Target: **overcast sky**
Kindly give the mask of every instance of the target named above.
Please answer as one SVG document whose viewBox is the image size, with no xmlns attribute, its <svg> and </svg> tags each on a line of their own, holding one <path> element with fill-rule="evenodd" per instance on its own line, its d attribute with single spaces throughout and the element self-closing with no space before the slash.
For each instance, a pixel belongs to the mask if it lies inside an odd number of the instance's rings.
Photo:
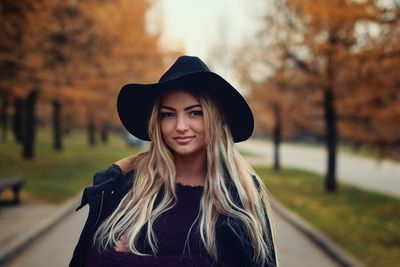
<svg viewBox="0 0 400 267">
<path fill-rule="evenodd" d="M 158 21 L 160 29 L 163 34 L 162 42 L 163 46 L 172 47 L 181 47 L 190 55 L 197 55 L 206 61 L 209 56 L 209 50 L 216 46 L 222 40 L 226 46 L 233 48 L 239 46 L 243 40 L 253 37 L 258 29 L 261 22 L 262 4 L 263 0 L 162 0 L 158 0 L 155 15 L 149 16 L 154 20 Z M 228 69 L 221 69 L 215 66 L 216 70 L 224 77 L 228 79 L 235 79 Z"/>
<path fill-rule="evenodd" d="M 205 56 L 207 52 L 208 47 L 213 45 L 218 41 L 221 34 L 230 41 L 235 42 L 239 42 L 244 38 L 249 37 L 256 29 L 256 24 L 258 21 L 257 13 L 258 9 L 256 4 L 261 2 L 257 0 L 183 0 L 162 0 L 160 3 L 163 14 L 163 31 L 165 40 L 182 42 L 190 53 L 195 53 L 201 56 Z"/>
</svg>

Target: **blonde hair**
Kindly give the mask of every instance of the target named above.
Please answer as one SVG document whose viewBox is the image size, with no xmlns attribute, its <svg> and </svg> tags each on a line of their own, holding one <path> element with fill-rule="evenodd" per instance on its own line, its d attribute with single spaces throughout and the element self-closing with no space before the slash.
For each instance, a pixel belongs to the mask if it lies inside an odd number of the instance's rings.
<svg viewBox="0 0 400 267">
<path fill-rule="evenodd" d="M 200 236 L 206 250 L 217 261 L 216 230 L 216 222 L 220 214 L 236 219 L 243 223 L 251 241 L 254 252 L 254 261 L 263 265 L 266 261 L 273 260 L 272 256 L 273 243 L 270 242 L 272 229 L 268 229 L 271 211 L 266 188 L 254 171 L 241 156 L 235 147 L 231 133 L 225 118 L 213 98 L 204 93 L 199 94 L 190 92 L 197 98 L 203 109 L 207 149 L 206 178 L 198 216 Z M 122 235 L 126 236 L 129 250 L 133 253 L 139 255 L 146 255 L 138 250 L 138 237 L 142 229 L 146 229 L 146 239 L 153 253 L 157 254 L 158 246 L 156 237 L 153 231 L 153 225 L 156 219 L 164 212 L 172 208 L 176 202 L 176 185 L 175 180 L 176 172 L 172 154 L 162 137 L 159 120 L 159 109 L 162 100 L 161 96 L 154 106 L 149 121 L 149 136 L 152 141 L 148 151 L 140 154 L 136 157 L 135 164 L 136 174 L 132 188 L 122 200 L 116 210 L 100 225 L 95 234 L 93 242 L 98 244 L 99 248 L 105 249 L 110 245 L 114 246 Z M 162 188 L 164 193 L 160 203 L 155 205 L 156 198 Z M 232 187 L 237 191 L 240 203 L 231 195 Z"/>
</svg>

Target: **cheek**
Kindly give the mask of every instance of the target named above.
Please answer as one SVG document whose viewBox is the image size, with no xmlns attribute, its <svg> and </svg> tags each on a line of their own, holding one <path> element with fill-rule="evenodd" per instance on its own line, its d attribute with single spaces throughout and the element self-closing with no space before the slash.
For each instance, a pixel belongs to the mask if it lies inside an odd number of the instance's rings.
<svg viewBox="0 0 400 267">
<path fill-rule="evenodd" d="M 213 128 L 208 125 L 205 124 L 207 123 L 203 123 L 202 126 L 202 135 L 204 139 L 204 140 L 207 144 L 211 138 L 211 136 L 213 132 Z"/>
<path fill-rule="evenodd" d="M 168 133 L 168 128 L 166 123 L 165 122 L 161 122 L 160 124 L 160 128 L 162 136 L 165 138 Z"/>
<path fill-rule="evenodd" d="M 196 125 L 196 130 L 198 133 L 203 135 L 204 136 L 206 131 L 206 127 L 204 123 L 204 120 L 199 120 L 199 121 Z"/>
<path fill-rule="evenodd" d="M 165 121 L 161 121 L 160 126 L 161 133 L 164 138 L 165 139 L 167 140 L 170 136 L 174 130 L 174 124 L 173 120 L 163 120 Z"/>
</svg>

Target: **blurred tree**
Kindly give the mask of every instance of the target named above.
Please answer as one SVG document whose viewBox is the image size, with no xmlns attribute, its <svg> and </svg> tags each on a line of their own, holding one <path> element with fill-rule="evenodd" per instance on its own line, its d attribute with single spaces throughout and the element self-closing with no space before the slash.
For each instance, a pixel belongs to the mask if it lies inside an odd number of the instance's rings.
<svg viewBox="0 0 400 267">
<path fill-rule="evenodd" d="M 263 31 L 253 39 L 247 41 L 237 52 L 234 61 L 234 66 L 237 74 L 240 78 L 241 84 L 251 89 L 247 96 L 250 105 L 254 111 L 255 119 L 255 133 L 270 133 L 269 135 L 273 140 L 273 153 L 274 157 L 273 166 L 275 171 L 280 171 L 280 142 L 285 139 L 301 138 L 302 140 L 320 132 L 321 127 L 321 123 L 314 118 L 319 115 L 320 97 L 319 93 L 309 94 L 310 88 L 316 86 L 314 80 L 297 68 L 295 64 L 286 58 L 286 47 L 288 40 L 282 37 L 281 25 L 274 23 L 276 20 L 272 15 L 266 17 L 268 24 L 268 31 Z M 287 33 L 289 37 L 293 33 Z"/>
<path fill-rule="evenodd" d="M 99 77 L 91 89 L 98 97 L 90 99 L 86 98 L 85 102 L 88 107 L 88 118 L 94 121 L 89 122 L 88 129 L 93 129 L 93 127 L 100 130 L 103 137 L 107 136 L 107 131 L 114 125 L 120 125 L 115 111 L 115 95 L 121 85 L 132 81 L 139 82 L 151 82 L 155 80 L 155 77 L 160 76 L 164 66 L 164 58 L 168 53 L 161 52 L 158 46 L 159 38 L 159 34 L 150 34 L 147 29 L 146 22 L 146 14 L 150 7 L 150 2 L 145 0 L 137 0 L 133 1 L 123 0 L 117 1 L 105 2 L 100 5 L 91 3 L 90 8 L 85 8 L 87 15 L 94 21 L 94 31 L 96 35 L 101 36 L 101 42 L 99 43 L 100 53 L 96 54 L 97 73 L 92 73 Z M 108 139 L 104 138 L 101 140 L 105 141 Z M 99 91 L 101 94 L 97 95 Z"/>
<path fill-rule="evenodd" d="M 295 42 L 286 48 L 286 57 L 296 64 L 297 67 L 315 78 L 323 92 L 323 101 L 325 128 L 325 137 L 328 156 L 326 179 L 326 191 L 336 191 L 336 150 L 338 137 L 337 128 L 337 112 L 335 108 L 335 91 L 338 85 L 334 82 L 337 75 L 337 55 L 340 53 L 348 53 L 350 48 L 354 43 L 354 25 L 356 21 L 367 16 L 366 12 L 363 12 L 363 4 L 357 4 L 341 0 L 325 2 L 314 0 L 305 1 L 291 0 L 287 0 L 286 3 L 288 9 L 287 13 L 296 18 L 300 23 L 294 24 L 292 19 L 287 17 L 287 26 L 296 29 L 299 41 Z"/>
<path fill-rule="evenodd" d="M 326 181 L 325 187 L 327 191 L 336 191 L 336 148 L 338 140 L 338 108 L 343 99 L 350 98 L 354 99 L 365 98 L 365 91 L 368 86 L 370 91 L 372 87 L 381 86 L 383 84 L 374 84 L 361 79 L 362 75 L 358 73 L 366 64 L 360 62 L 362 51 L 372 43 L 360 31 L 360 25 L 367 25 L 366 28 L 377 26 L 384 37 L 384 28 L 397 23 L 398 19 L 398 4 L 381 5 L 376 1 L 353 1 L 337 0 L 329 1 L 307 0 L 287 0 L 285 1 L 275 1 L 275 14 L 267 15 L 268 26 L 263 34 L 265 43 L 260 47 L 265 50 L 272 47 L 275 54 L 264 52 L 268 56 L 276 59 L 278 63 L 274 63 L 271 72 L 272 77 L 285 75 L 285 82 L 281 83 L 286 89 L 292 88 L 297 95 L 298 103 L 304 99 L 308 99 L 310 95 L 319 96 L 322 92 L 321 101 L 311 100 L 311 103 L 322 104 L 325 137 L 328 154 Z M 370 64 L 377 67 L 382 66 L 382 62 L 372 55 Z M 385 51 L 384 47 L 382 42 L 380 46 L 375 46 L 378 50 Z M 392 85 L 386 84 L 391 88 L 396 88 L 392 74 Z M 398 118 L 398 111 L 393 113 L 391 119 Z M 355 86 L 359 89 L 360 94 L 355 94 Z M 382 129 L 377 123 L 374 129 Z M 274 61 L 268 58 L 267 65 Z M 348 105 L 352 106 L 354 102 L 347 101 Z M 319 117 L 319 111 L 312 116 Z M 386 106 L 389 102 L 385 102 L 382 106 Z M 379 94 L 378 90 L 371 90 Z M 275 79 L 270 77 L 269 82 Z M 375 82 L 380 81 L 374 77 Z M 392 31 L 397 28 L 391 27 Z M 310 122 L 303 125 L 308 126 Z M 375 110 L 365 107 L 370 110 Z"/>
<path fill-rule="evenodd" d="M 94 23 L 82 12 L 81 7 L 76 2 L 52 1 L 44 11 L 34 17 L 36 23 L 32 23 L 31 31 L 37 33 L 38 38 L 37 41 L 40 48 L 39 60 L 41 63 L 41 74 L 46 83 L 42 90 L 45 97 L 51 102 L 52 108 L 53 146 L 55 150 L 61 150 L 62 148 L 62 103 L 66 96 L 65 91 L 68 87 L 73 86 L 75 80 L 78 72 L 86 68 L 88 69 L 96 67 L 96 59 L 95 55 L 99 48 L 95 44 L 98 37 L 94 34 L 92 24 Z"/>
<path fill-rule="evenodd" d="M 400 157 L 400 137 L 398 133 L 400 132 L 400 85 L 399 81 L 400 73 L 400 47 L 399 20 L 392 16 L 390 22 L 380 24 L 375 26 L 377 33 L 373 34 L 364 35 L 363 39 L 368 41 L 357 49 L 350 58 L 348 58 L 344 65 L 347 71 L 341 73 L 340 79 L 343 83 L 345 89 L 342 94 L 342 101 L 337 104 L 340 109 L 340 117 L 342 121 L 340 127 L 343 137 L 353 142 L 356 148 L 367 146 L 377 148 L 382 155 L 390 155 Z M 362 25 L 365 30 L 372 27 L 370 26 Z"/>
<path fill-rule="evenodd" d="M 41 1 L 34 2 L 22 0 L 17 2 L 4 0 L 0 2 L 0 13 L 1 17 L 0 30 L 0 37 L 2 40 L 0 47 L 0 66 L 1 70 L 0 81 L 0 96 L 4 99 L 2 108 L 3 112 L 2 117 L 3 132 L 7 131 L 8 111 L 8 103 L 14 98 L 14 110 L 13 129 L 17 142 L 23 143 L 23 157 L 28 158 L 33 158 L 33 144 L 35 136 L 35 128 L 36 124 L 35 111 L 36 102 L 39 92 L 40 85 L 40 80 L 36 78 L 37 71 L 29 66 L 26 62 L 27 57 L 33 52 L 35 48 L 26 37 L 30 33 L 26 26 L 29 25 L 32 13 L 36 13 L 41 9 L 42 5 Z"/>
<path fill-rule="evenodd" d="M 17 143 L 22 143 L 23 137 L 22 129 L 23 125 L 22 124 L 23 102 L 22 98 L 16 97 L 14 100 L 14 107 L 13 126 L 13 131 L 15 139 Z"/>
<path fill-rule="evenodd" d="M 0 105 L 0 122 L 2 131 L 1 138 L 2 142 L 4 142 L 7 140 L 8 126 L 8 122 L 9 118 L 8 113 L 8 109 L 10 100 L 10 96 L 7 94 L 5 94 L 2 99 L 2 103 Z"/>
<path fill-rule="evenodd" d="M 34 159 L 34 148 L 36 121 L 36 112 L 35 108 L 38 96 L 38 90 L 31 90 L 28 95 L 26 99 L 25 108 L 26 108 L 25 113 L 24 133 L 23 144 L 23 158 L 28 159 Z"/>
<path fill-rule="evenodd" d="M 248 98 L 255 115 L 257 131 L 265 132 L 269 132 L 273 141 L 274 157 L 273 166 L 276 171 L 280 171 L 280 154 L 279 150 L 282 140 L 286 140 L 296 138 L 300 138 L 303 140 L 310 135 L 304 136 L 305 132 L 317 133 L 321 127 L 320 122 L 314 118 L 320 113 L 319 108 L 320 104 L 318 100 L 319 94 L 308 94 L 304 87 L 299 85 L 308 84 L 308 88 L 313 86 L 313 81 L 311 81 L 301 71 L 287 70 L 282 69 L 277 71 L 266 80 L 254 86 Z"/>
<path fill-rule="evenodd" d="M 66 131 L 66 127 L 79 127 L 88 129 L 90 136 L 94 136 L 95 129 L 101 129 L 102 139 L 106 143 L 108 128 L 121 127 L 115 110 L 115 96 L 121 85 L 130 82 L 145 82 L 154 81 L 155 77 L 159 77 L 164 67 L 164 59 L 172 53 L 163 51 L 158 47 L 159 33 L 149 33 L 146 24 L 146 14 L 152 4 L 149 0 L 121 0 L 109 2 L 96 0 L 82 1 L 66 1 L 58 0 L 52 1 L 40 0 L 33 3 L 26 1 L 0 1 L 2 19 L 0 25 L 0 36 L 5 42 L 1 44 L 0 51 L 1 74 L 0 93 L 1 100 L 0 116 L 4 130 L 7 124 L 8 103 L 15 103 L 13 126 L 17 140 L 24 139 L 20 136 L 34 136 L 34 134 L 24 132 L 36 128 L 25 125 L 30 117 L 25 116 L 27 109 L 18 105 L 29 95 L 27 99 L 40 101 L 30 101 L 29 115 L 42 115 L 41 121 L 51 121 L 53 129 L 55 149 L 62 149 L 62 133 Z M 35 103 L 41 104 L 39 112 L 35 112 Z M 46 111 L 45 105 L 52 109 L 51 113 Z M 89 137 L 89 143 L 93 143 L 93 138 Z M 30 92 L 35 92 L 35 99 Z"/>
<path fill-rule="evenodd" d="M 22 120 L 22 115 L 21 100 L 12 101 L 15 95 L 19 100 L 27 94 L 20 90 L 16 90 L 17 83 L 14 81 L 19 80 L 20 72 L 26 69 L 22 61 L 28 52 L 23 45 L 23 35 L 27 33 L 25 26 L 28 20 L 28 14 L 34 10 L 36 5 L 30 1 L 18 1 L 2 0 L 0 3 L 0 39 L 2 40 L 0 43 L 0 98 L 2 99 L 0 113 L 1 126 L 3 141 L 7 138 L 7 129 L 9 118 L 9 104 L 14 103 L 14 108 L 17 112 L 13 119 L 14 123 L 13 130 L 17 130 L 20 132 L 14 132 L 17 142 L 22 142 L 22 134 L 20 125 Z"/>
</svg>

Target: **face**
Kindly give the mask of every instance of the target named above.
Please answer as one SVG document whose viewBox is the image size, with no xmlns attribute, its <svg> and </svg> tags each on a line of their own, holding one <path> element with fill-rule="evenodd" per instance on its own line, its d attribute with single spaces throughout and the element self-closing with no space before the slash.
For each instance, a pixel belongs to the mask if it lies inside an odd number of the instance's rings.
<svg viewBox="0 0 400 267">
<path fill-rule="evenodd" d="M 160 122 L 162 135 L 167 144 L 176 155 L 184 156 L 193 155 L 197 153 L 204 153 L 206 145 L 205 140 L 205 130 L 202 107 L 197 99 L 189 93 L 185 91 L 173 91 L 164 96 L 161 103 L 160 114 Z"/>
</svg>

